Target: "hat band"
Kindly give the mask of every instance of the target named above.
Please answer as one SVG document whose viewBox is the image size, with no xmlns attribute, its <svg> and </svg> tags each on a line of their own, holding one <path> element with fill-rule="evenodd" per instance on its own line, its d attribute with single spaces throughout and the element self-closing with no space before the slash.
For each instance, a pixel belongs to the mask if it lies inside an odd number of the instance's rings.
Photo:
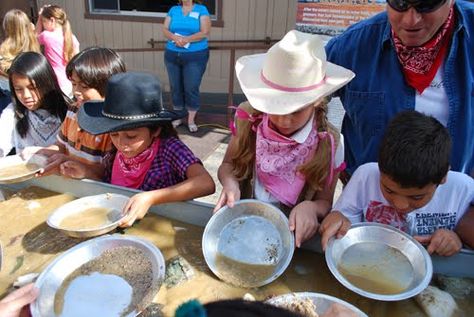
<svg viewBox="0 0 474 317">
<path fill-rule="evenodd" d="M 158 117 L 158 114 L 154 113 L 150 114 L 137 115 L 125 116 L 110 114 L 103 111 L 102 110 L 102 114 L 106 117 L 113 119 L 124 120 L 136 120 L 145 119 L 149 118 Z"/>
<path fill-rule="evenodd" d="M 325 84 L 326 80 L 326 76 L 318 83 L 316 84 L 304 87 L 289 87 L 280 85 L 273 82 L 266 78 L 262 70 L 260 74 L 261 79 L 264 83 L 272 88 L 283 91 L 288 92 L 303 92 L 315 89 Z"/>
</svg>

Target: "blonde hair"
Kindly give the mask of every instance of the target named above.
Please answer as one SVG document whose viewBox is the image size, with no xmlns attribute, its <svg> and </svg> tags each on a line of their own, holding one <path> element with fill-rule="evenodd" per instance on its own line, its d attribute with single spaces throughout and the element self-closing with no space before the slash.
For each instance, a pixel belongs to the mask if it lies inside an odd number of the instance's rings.
<svg viewBox="0 0 474 317">
<path fill-rule="evenodd" d="M 70 61 L 74 54 L 73 35 L 71 29 L 70 23 L 67 18 L 65 11 L 60 7 L 56 5 L 50 5 L 48 6 L 44 6 L 42 11 L 41 16 L 47 19 L 54 18 L 58 24 L 62 26 L 64 40 L 63 49 L 63 58 L 66 63 Z"/>
<path fill-rule="evenodd" d="M 8 69 L 9 69 L 14 58 L 20 53 L 29 51 L 40 52 L 40 47 L 30 20 L 26 14 L 22 11 L 14 8 L 6 13 L 3 20 L 3 28 L 5 35 L 5 40 L 0 45 L 0 74 L 7 76 Z"/>
<path fill-rule="evenodd" d="M 246 119 L 237 119 L 236 126 L 237 130 L 236 141 L 237 145 L 236 150 L 231 157 L 233 168 L 233 173 L 237 180 L 241 181 L 248 178 L 252 175 L 255 164 L 256 138 L 256 133 L 252 130 L 252 126 L 259 123 L 253 123 Z M 328 186 L 328 178 L 330 169 L 334 168 L 331 164 L 331 141 L 329 137 L 319 138 L 319 143 L 313 157 L 304 164 L 298 167 L 298 171 L 302 173 L 305 177 L 307 185 L 314 191 L 321 191 L 324 187 Z M 326 132 L 331 134 L 334 139 L 334 150 L 339 142 L 339 132 L 327 119 L 328 104 L 329 100 L 326 98 L 315 105 L 315 120 L 318 132 Z M 238 106 L 254 117 L 256 117 L 262 113 L 252 108 L 249 103 Z"/>
</svg>

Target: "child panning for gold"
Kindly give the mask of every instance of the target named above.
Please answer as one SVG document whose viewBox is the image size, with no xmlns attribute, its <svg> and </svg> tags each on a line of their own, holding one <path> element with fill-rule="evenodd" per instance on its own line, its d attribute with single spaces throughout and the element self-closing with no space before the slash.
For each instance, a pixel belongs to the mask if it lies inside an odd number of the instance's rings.
<svg viewBox="0 0 474 317">
<path fill-rule="evenodd" d="M 236 64 L 236 75 L 248 101 L 241 104 L 236 112 L 236 134 L 232 136 L 218 174 L 223 189 L 216 207 L 215 212 L 224 205 L 233 206 L 234 202 L 242 198 L 254 198 L 279 205 L 288 212 L 290 230 L 295 231 L 295 240 L 297 248 L 317 232 L 319 222 L 331 209 L 335 186 L 344 161 L 344 151 L 342 135 L 327 121 L 327 97 L 350 81 L 355 76 L 351 71 L 326 61 L 323 43 L 319 36 L 293 30 L 286 34 L 284 38 L 269 49 L 267 53 L 241 57 Z"/>
<path fill-rule="evenodd" d="M 216 190 L 213 180 L 200 161 L 185 144 L 179 140 L 171 121 L 181 118 L 182 114 L 163 109 L 161 87 L 158 78 L 150 74 L 134 72 L 127 72 L 114 75 L 108 81 L 104 102 L 86 102 L 79 110 L 78 121 L 81 128 L 92 134 L 109 133 L 115 149 L 105 157 L 105 175 L 104 180 L 116 185 L 143 190 L 143 192 L 135 195 L 129 200 L 125 208 L 127 215 L 120 226 L 131 226 L 135 220 L 143 218 L 152 205 L 187 200 L 211 194 Z M 93 178 L 86 166 L 71 160 L 63 164 L 61 168 L 74 170 L 74 174 L 82 177 Z"/>
<path fill-rule="evenodd" d="M 468 209 L 472 214 L 474 198 L 474 180 L 466 174 L 449 171 L 449 160 L 451 148 L 451 141 L 447 129 L 435 119 L 415 111 L 407 111 L 398 114 L 389 124 L 381 144 L 378 163 L 368 163 L 361 166 L 356 170 L 331 212 L 324 220 L 321 226 L 323 250 L 331 236 L 343 237 L 352 224 L 363 221 L 381 223 L 393 226 L 412 235 L 420 242 L 427 245 L 428 252 L 446 256 L 453 255 L 461 249 L 461 239 L 454 230 L 460 219 Z"/>
</svg>

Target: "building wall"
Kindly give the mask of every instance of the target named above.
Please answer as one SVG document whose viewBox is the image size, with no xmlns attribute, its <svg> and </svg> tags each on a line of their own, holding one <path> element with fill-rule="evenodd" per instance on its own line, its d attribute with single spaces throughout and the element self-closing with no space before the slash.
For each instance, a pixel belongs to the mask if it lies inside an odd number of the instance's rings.
<svg viewBox="0 0 474 317">
<path fill-rule="evenodd" d="M 295 27 L 297 0 L 223 0 L 222 8 L 224 27 L 213 27 L 211 31 L 210 40 L 262 40 L 266 37 L 273 39 L 281 39 L 287 31 Z M 156 40 L 164 40 L 161 23 L 155 23 L 120 21 L 93 20 L 84 18 L 85 8 L 85 0 L 38 0 L 38 7 L 47 4 L 56 4 L 64 8 L 70 20 L 73 32 L 77 37 L 83 48 L 95 45 L 104 46 L 117 49 L 139 49 L 152 47 L 147 42 L 152 38 Z M 212 50 L 209 62 L 201 87 L 202 92 L 217 92 L 224 93 L 228 91 L 230 51 L 216 51 Z M 121 52 L 129 70 L 140 70 L 154 72 L 160 77 L 165 85 L 165 90 L 169 89 L 168 80 L 163 60 L 163 52 Z M 259 52 L 243 50 L 236 52 L 236 57 Z M 241 92 L 236 79 L 234 85 L 235 92 Z"/>
</svg>

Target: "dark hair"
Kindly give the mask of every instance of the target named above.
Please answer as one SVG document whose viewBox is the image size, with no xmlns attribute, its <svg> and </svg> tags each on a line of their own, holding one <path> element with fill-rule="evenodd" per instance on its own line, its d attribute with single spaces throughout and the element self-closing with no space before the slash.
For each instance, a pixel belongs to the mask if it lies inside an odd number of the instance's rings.
<svg viewBox="0 0 474 317">
<path fill-rule="evenodd" d="M 151 133 L 152 133 L 156 132 L 160 127 L 161 129 L 159 137 L 161 139 L 166 139 L 172 137 L 178 138 L 177 130 L 173 127 L 171 122 L 166 121 L 161 123 L 145 126 L 149 128 Z"/>
<path fill-rule="evenodd" d="M 176 312 L 175 317 L 195 317 L 199 316 L 216 317 L 226 316 L 227 317 L 303 317 L 300 315 L 292 312 L 283 308 L 278 307 L 259 301 L 251 301 L 239 299 L 231 299 L 229 300 L 220 300 L 202 305 L 196 300 L 190 301 L 180 306 Z"/>
<path fill-rule="evenodd" d="M 449 162 L 451 147 L 451 141 L 450 136 L 446 128 L 438 121 L 434 118 L 420 113 L 416 111 L 406 111 L 398 114 L 392 119 L 387 128 L 380 147 L 378 164 L 381 172 L 385 174 L 405 188 L 412 187 L 416 187 L 421 188 L 429 184 L 440 184 L 442 180 L 446 175 L 449 169 Z"/>
<path fill-rule="evenodd" d="M 126 71 L 126 67 L 121 57 L 112 49 L 99 47 L 90 47 L 80 52 L 71 59 L 66 68 L 66 74 L 70 80 L 74 71 L 82 82 L 89 87 L 97 90 L 103 98 L 105 95 L 106 87 L 108 79 L 114 74 L 124 72 Z"/>
<path fill-rule="evenodd" d="M 46 59 L 42 54 L 34 52 L 22 52 L 13 61 L 11 66 L 8 72 L 10 88 L 12 92 L 12 98 L 15 109 L 15 116 L 17 120 L 16 127 L 17 131 L 21 137 L 25 137 L 29 129 L 28 119 L 27 116 L 29 111 L 20 101 L 17 97 L 12 80 L 12 75 L 19 75 L 27 77 L 33 83 L 39 94 L 39 108 L 46 110 L 54 116 L 63 120 L 66 114 L 69 104 L 69 99 L 62 93 L 53 69 Z"/>
</svg>

